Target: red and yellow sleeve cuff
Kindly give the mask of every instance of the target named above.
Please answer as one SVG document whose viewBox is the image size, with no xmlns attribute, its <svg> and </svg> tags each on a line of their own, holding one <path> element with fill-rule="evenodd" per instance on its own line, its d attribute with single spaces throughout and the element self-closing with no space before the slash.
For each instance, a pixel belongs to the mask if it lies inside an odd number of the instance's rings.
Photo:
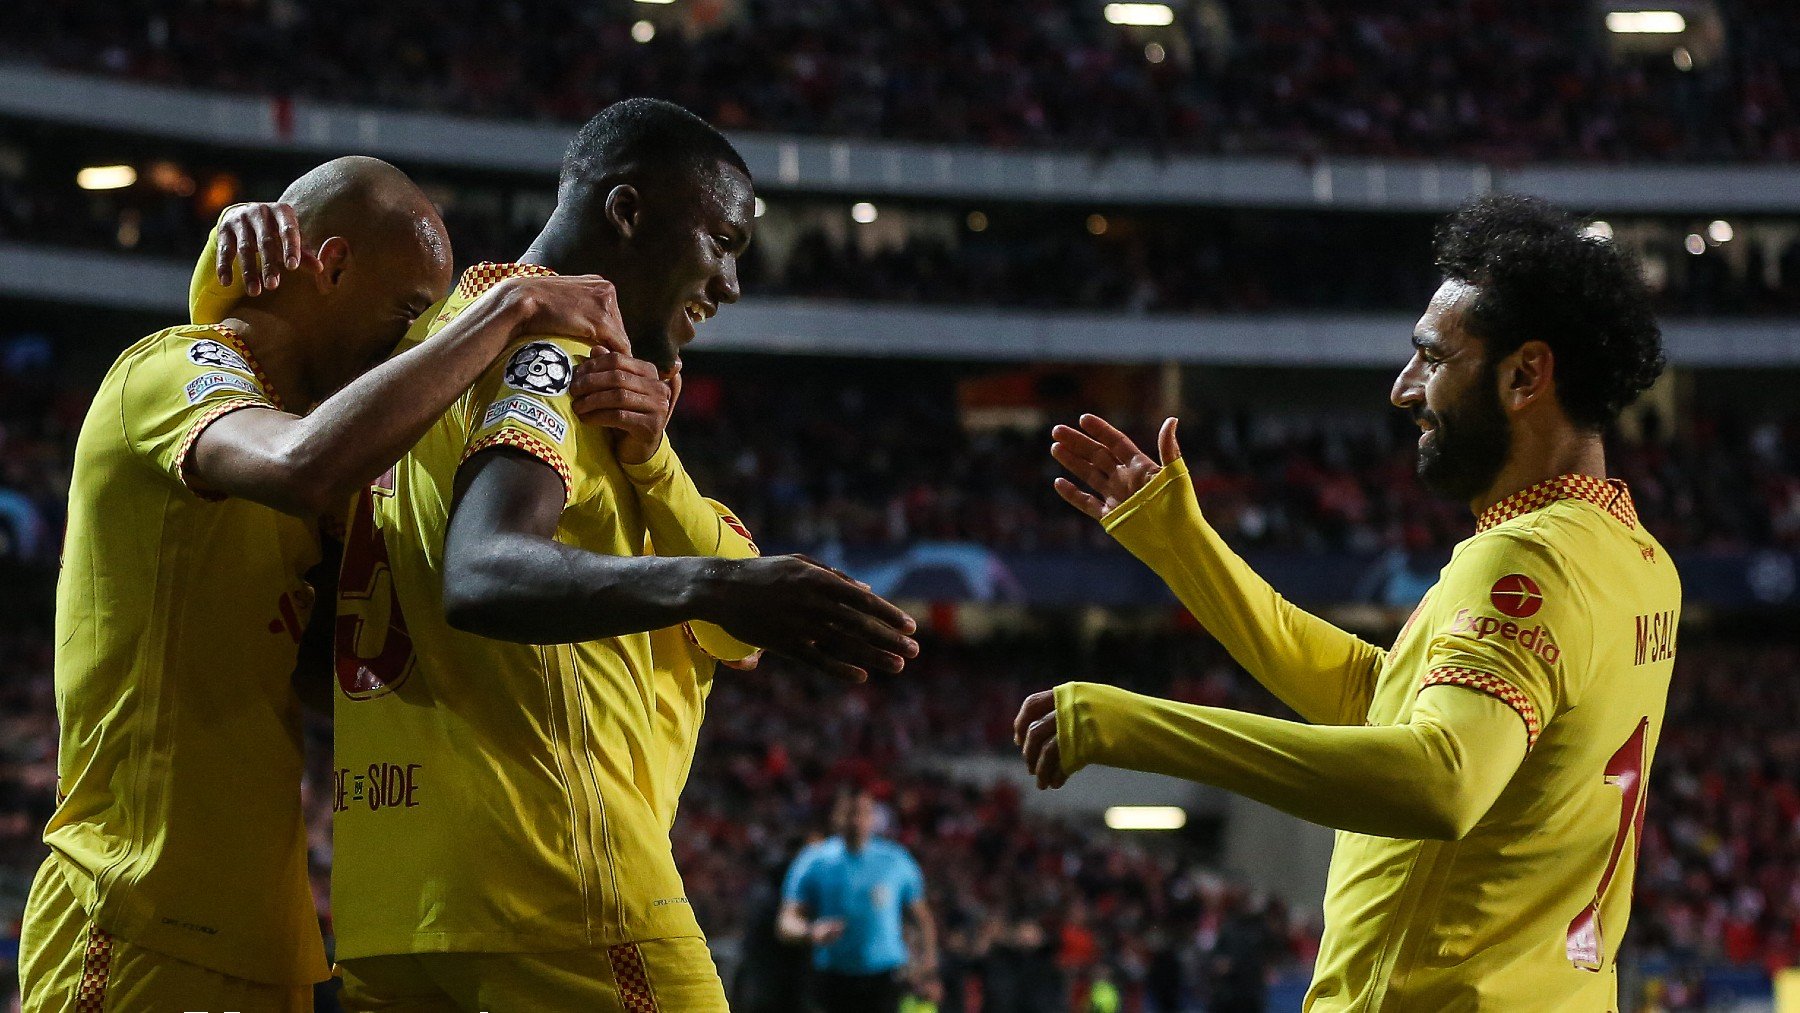
<svg viewBox="0 0 1800 1013">
<path fill-rule="evenodd" d="M 521 430 L 512 428 L 504 428 L 481 437 L 470 444 L 463 454 L 462 461 L 465 462 L 482 451 L 497 447 L 508 447 L 522 451 L 551 467 L 557 474 L 563 485 L 565 493 L 565 502 L 573 496 L 571 470 L 559 451 L 544 440 Z"/>
<path fill-rule="evenodd" d="M 185 488 L 204 500 L 217 502 L 228 498 L 225 494 L 205 489 L 198 485 L 189 468 L 191 456 L 200 437 L 214 422 L 228 414 L 246 408 L 275 408 L 269 402 L 251 398 L 232 398 L 219 401 L 207 407 L 190 426 L 177 450 L 174 461 L 175 475 Z"/>
<path fill-rule="evenodd" d="M 1541 722 L 1537 709 L 1525 692 L 1497 675 L 1471 668 L 1456 666 L 1442 666 L 1431 670 L 1423 679 L 1420 689 L 1436 685 L 1460 686 L 1488 694 L 1510 707 L 1523 720 L 1527 736 L 1527 751 L 1534 747 L 1541 730 Z"/>
</svg>

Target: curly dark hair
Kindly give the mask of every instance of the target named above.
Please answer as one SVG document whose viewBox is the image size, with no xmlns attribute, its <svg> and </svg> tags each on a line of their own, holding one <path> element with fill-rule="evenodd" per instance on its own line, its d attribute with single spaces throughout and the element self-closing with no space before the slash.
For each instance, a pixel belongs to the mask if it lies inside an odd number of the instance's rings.
<svg viewBox="0 0 1800 1013">
<path fill-rule="evenodd" d="M 1659 328 L 1649 308 L 1650 301 L 1638 262 L 1608 239 L 1583 235 L 1577 219 L 1545 201 L 1518 194 L 1480 196 L 1442 221 L 1435 236 L 1435 263 L 1446 278 L 1476 286 L 1477 295 L 1467 314 L 1467 329 L 1485 342 L 1487 360 L 1494 363 L 1529 340 L 1543 340 L 1553 351 L 1560 404 L 1573 423 L 1597 431 L 1605 428 L 1659 377 L 1666 363 Z"/>
</svg>

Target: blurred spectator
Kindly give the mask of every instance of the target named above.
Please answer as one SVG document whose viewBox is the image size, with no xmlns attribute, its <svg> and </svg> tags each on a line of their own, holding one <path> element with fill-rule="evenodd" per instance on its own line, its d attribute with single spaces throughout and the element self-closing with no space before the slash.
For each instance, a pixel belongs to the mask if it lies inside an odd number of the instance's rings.
<svg viewBox="0 0 1800 1013">
<path fill-rule="evenodd" d="M 1108 226 L 1100 236 L 1089 233 L 1075 209 L 1038 206 L 987 210 L 981 232 L 966 229 L 960 205 L 895 209 L 876 243 L 849 226 L 847 204 L 783 194 L 773 198 L 741 267 L 744 290 L 751 295 L 901 304 L 1000 307 L 1040 311 L 1110 311 L 1136 315 L 1385 310 L 1417 312 L 1438 281 L 1429 256 L 1432 215 L 1202 209 L 1108 209 Z M 86 192 L 75 187 L 64 160 L 44 153 L 61 151 L 67 136 L 0 127 L 0 152 L 17 151 L 31 168 L 17 179 L 0 176 L 0 239 L 118 251 L 188 261 L 197 254 L 218 212 L 203 196 L 168 192 L 145 180 L 125 190 Z M 1647 274 L 1659 313 L 1708 316 L 1800 312 L 1800 235 L 1785 218 L 1738 219 L 1730 243 L 1686 251 L 1688 228 L 1666 221 L 1619 221 L 1617 241 L 1654 266 Z M 501 186 L 438 178 L 428 170 L 418 176 L 442 206 L 459 263 L 512 259 L 534 239 L 536 218 L 517 214 L 526 201 L 546 199 L 549 187 Z M 242 181 L 240 196 L 274 198 L 287 180 L 264 167 L 264 176 Z M 227 167 L 196 165 L 185 171 L 198 178 L 230 177 Z"/>
</svg>

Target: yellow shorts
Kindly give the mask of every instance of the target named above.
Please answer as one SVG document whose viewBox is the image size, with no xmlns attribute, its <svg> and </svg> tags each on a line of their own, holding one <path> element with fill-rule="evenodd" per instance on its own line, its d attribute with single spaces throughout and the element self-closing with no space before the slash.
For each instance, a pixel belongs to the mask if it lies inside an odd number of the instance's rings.
<svg viewBox="0 0 1800 1013">
<path fill-rule="evenodd" d="M 603 949 L 544 953 L 437 953 L 389 955 L 345 960 L 339 964 L 344 983 L 341 1000 L 348 1013 L 536 1013 L 540 1011 L 580 1011 L 584 1013 L 726 1013 L 728 1006 L 721 981 L 704 938 L 686 937 L 637 942 Z"/>
<path fill-rule="evenodd" d="M 309 1013 L 313 1008 L 312 986 L 271 985 L 230 976 L 130 944 L 92 923 L 51 858 L 39 870 L 32 886 L 23 920 L 19 969 L 23 1013 L 114 1013 L 120 1011 L 239 1013 Z"/>
</svg>

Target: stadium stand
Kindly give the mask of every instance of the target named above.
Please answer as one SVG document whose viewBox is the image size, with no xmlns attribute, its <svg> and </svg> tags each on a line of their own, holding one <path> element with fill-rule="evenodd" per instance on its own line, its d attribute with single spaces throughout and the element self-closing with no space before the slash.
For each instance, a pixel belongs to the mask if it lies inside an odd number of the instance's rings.
<svg viewBox="0 0 1800 1013">
<path fill-rule="evenodd" d="M 648 43 L 634 41 L 628 4 L 556 3 L 525 8 L 475 3 L 383 5 L 377 12 L 355 3 L 165 5 L 144 0 L 97 9 L 38 0 L 9 6 L 0 17 L 1 54 L 17 59 L 182 85 L 534 119 L 573 120 L 614 99 L 643 93 L 682 102 L 727 128 L 1028 146 L 1068 143 L 1101 151 L 1124 144 L 1243 153 L 1469 156 L 1493 160 L 1791 160 L 1800 156 L 1800 70 L 1790 46 L 1800 15 L 1780 0 L 1735 0 L 1717 5 L 1731 55 L 1684 70 L 1665 56 L 1611 61 L 1593 31 L 1572 31 L 1566 3 L 1438 0 L 1422 5 L 1369 0 L 1337 4 L 1210 1 L 1148 41 L 1102 22 L 1099 4 L 865 0 L 767 0 L 711 5 L 717 24 L 651 32 Z M 533 54 L 530 60 L 494 61 L 495 50 Z M 256 54 L 256 59 L 218 60 L 221 50 Z"/>
</svg>

